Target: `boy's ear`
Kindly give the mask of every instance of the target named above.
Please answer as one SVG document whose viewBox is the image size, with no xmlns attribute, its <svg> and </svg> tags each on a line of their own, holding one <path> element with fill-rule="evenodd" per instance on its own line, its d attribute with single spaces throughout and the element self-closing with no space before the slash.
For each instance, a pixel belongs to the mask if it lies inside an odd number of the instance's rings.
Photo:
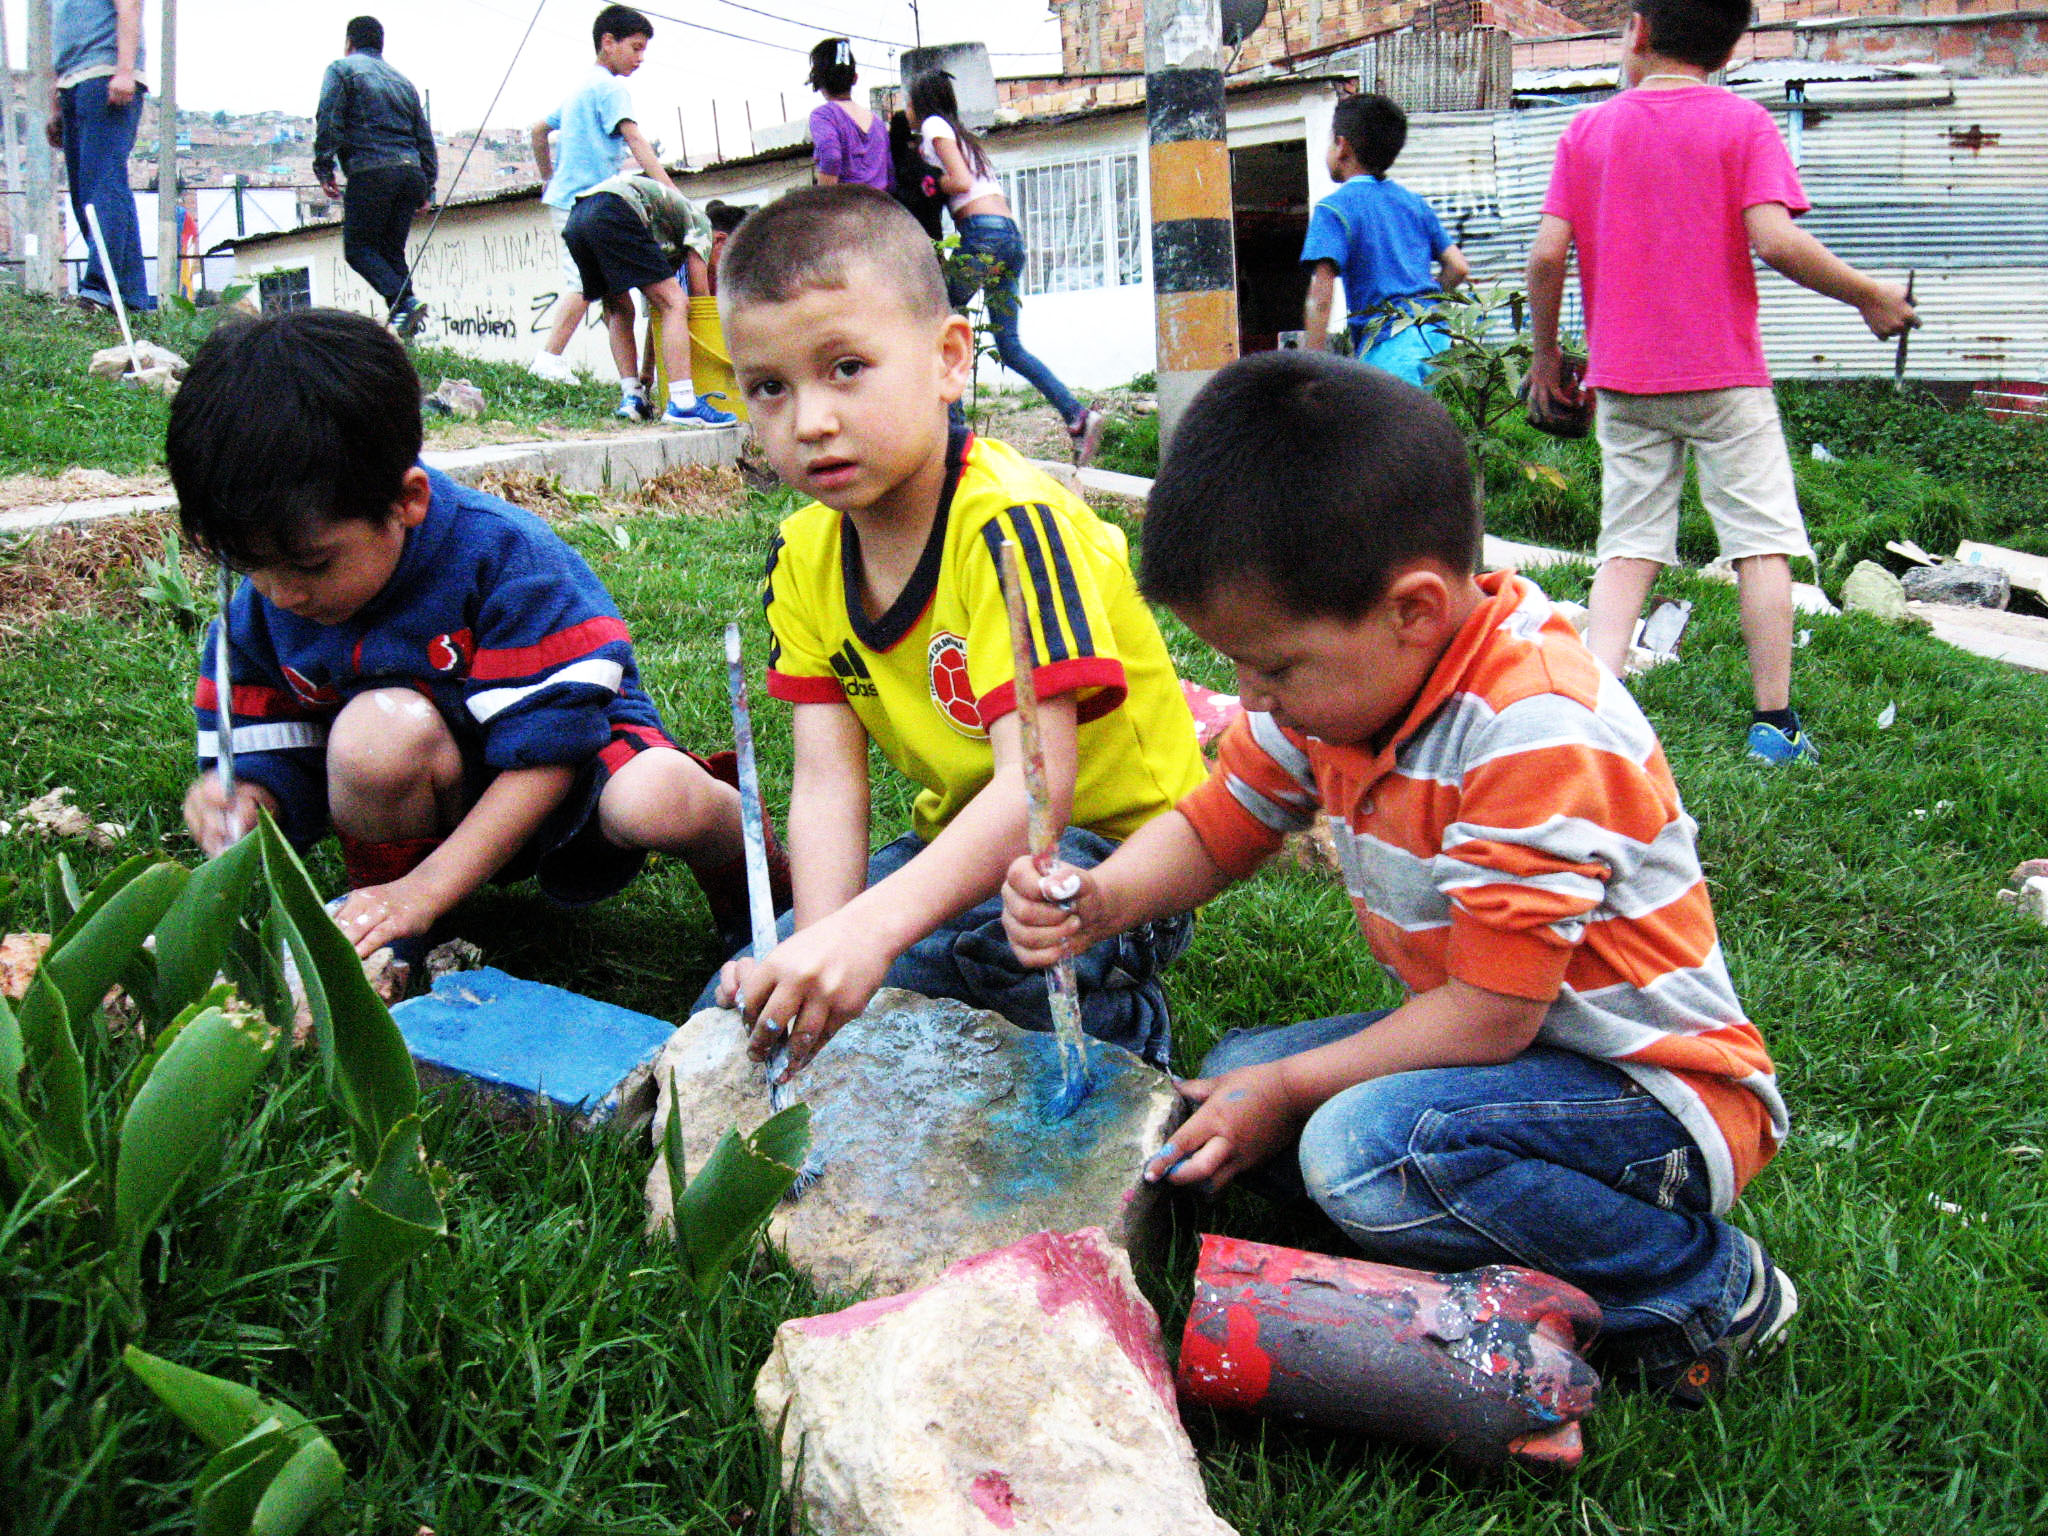
<svg viewBox="0 0 2048 1536">
<path fill-rule="evenodd" d="M 941 398 L 949 405 L 963 397 L 971 376 L 974 350 L 974 339 L 971 324 L 963 315 L 950 314 L 938 333 L 937 342 L 941 369 L 940 388 Z"/>
<path fill-rule="evenodd" d="M 1433 564 L 1417 564 L 1395 576 L 1379 606 L 1390 618 L 1398 644 L 1432 650 L 1440 648 L 1458 627 L 1453 611 L 1455 606 L 1451 586 L 1443 571 Z"/>
<path fill-rule="evenodd" d="M 402 527 L 409 529 L 417 527 L 425 520 L 431 500 L 431 482 L 424 468 L 416 464 L 407 470 L 402 478 L 400 495 L 392 504 L 392 515 Z"/>
</svg>

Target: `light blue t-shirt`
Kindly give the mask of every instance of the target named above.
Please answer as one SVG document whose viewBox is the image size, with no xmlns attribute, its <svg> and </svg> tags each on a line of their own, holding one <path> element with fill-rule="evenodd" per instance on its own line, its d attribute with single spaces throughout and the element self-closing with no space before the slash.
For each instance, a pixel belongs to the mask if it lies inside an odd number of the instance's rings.
<svg viewBox="0 0 2048 1536">
<path fill-rule="evenodd" d="M 1394 181 L 1359 175 L 1345 182 L 1315 207 L 1301 257 L 1304 264 L 1327 259 L 1339 265 L 1349 317 L 1354 323 L 1364 320 L 1374 308 L 1388 300 L 1435 294 L 1439 286 L 1431 265 L 1451 243 L 1433 209 L 1421 197 Z"/>
<path fill-rule="evenodd" d="M 544 121 L 558 133 L 553 172 L 541 200 L 549 206 L 567 211 L 580 194 L 618 174 L 625 152 L 625 141 L 618 129 L 621 122 L 634 120 L 629 91 L 624 79 L 595 64 L 580 86 Z"/>
<path fill-rule="evenodd" d="M 117 21 L 114 0 L 55 0 L 52 29 L 54 78 L 60 81 L 80 71 L 95 68 L 111 71 L 117 61 Z M 145 68 L 144 43 L 137 35 L 135 69 L 139 72 Z"/>
</svg>

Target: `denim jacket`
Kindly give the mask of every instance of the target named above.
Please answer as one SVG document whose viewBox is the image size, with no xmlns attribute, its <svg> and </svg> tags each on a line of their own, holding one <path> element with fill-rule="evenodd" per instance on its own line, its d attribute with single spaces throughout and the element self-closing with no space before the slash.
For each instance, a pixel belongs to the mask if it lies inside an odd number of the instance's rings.
<svg viewBox="0 0 2048 1536">
<path fill-rule="evenodd" d="M 324 182 L 334 177 L 337 155 L 344 174 L 393 164 L 416 164 L 421 168 L 431 192 L 437 181 L 439 155 L 415 86 L 373 50 L 359 49 L 329 64 L 324 78 L 317 114 L 313 168 L 316 178 Z"/>
</svg>

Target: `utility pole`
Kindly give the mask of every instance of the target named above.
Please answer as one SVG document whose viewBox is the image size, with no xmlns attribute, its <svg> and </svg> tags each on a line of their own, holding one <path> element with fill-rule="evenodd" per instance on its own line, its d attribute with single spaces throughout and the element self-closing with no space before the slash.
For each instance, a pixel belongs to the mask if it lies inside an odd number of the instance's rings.
<svg viewBox="0 0 2048 1536">
<path fill-rule="evenodd" d="M 14 79 L 6 37 L 4 6 L 0 6 L 0 158 L 0 195 L 11 198 L 21 193 L 16 127 L 16 108 Z M 25 208 L 16 201 L 0 202 L 8 237 L 8 251 L 17 260 L 20 256 L 20 236 Z"/>
<path fill-rule="evenodd" d="M 178 115 L 175 86 L 177 0 L 162 0 L 159 48 L 159 127 L 158 208 L 159 214 L 157 291 L 160 303 L 182 291 L 180 242 L 178 236 Z"/>
<path fill-rule="evenodd" d="M 26 120 L 27 137 L 26 152 L 27 168 L 25 206 L 21 222 L 25 289 L 31 293 L 56 295 L 62 250 L 59 234 L 54 155 L 46 134 L 52 104 L 54 35 L 52 0 L 28 0 L 27 39 L 29 78 Z"/>
<path fill-rule="evenodd" d="M 1220 0 L 1145 0 L 1145 62 L 1149 149 L 1151 238 L 1156 319 L 1158 402 L 1163 457 L 1185 406 L 1211 375 L 1238 355 L 1238 334 L 1231 176 L 1226 133 Z"/>
</svg>

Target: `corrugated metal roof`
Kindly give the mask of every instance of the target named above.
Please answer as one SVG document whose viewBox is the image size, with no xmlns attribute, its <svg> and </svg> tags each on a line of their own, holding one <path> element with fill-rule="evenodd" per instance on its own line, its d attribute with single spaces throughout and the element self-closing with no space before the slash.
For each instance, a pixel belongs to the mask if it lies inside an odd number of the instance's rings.
<svg viewBox="0 0 2048 1536">
<path fill-rule="evenodd" d="M 1873 75 L 1831 93 L 1874 104 L 1866 110 L 1810 109 L 1801 114 L 1795 143 L 1802 182 L 1813 207 L 1801 225 L 1854 266 L 1901 280 L 1912 269 L 1923 323 L 1911 345 L 1909 369 L 1916 377 L 1974 379 L 2002 376 L 2048 378 L 2048 80 L 1958 79 L 1944 83 L 1954 100 L 1941 105 L 1881 106 L 1900 94 L 1901 80 Z M 1578 108 L 1546 105 L 1492 119 L 1493 206 L 1489 217 L 1468 219 L 1461 243 L 1481 279 L 1519 281 L 1548 182 L 1557 139 Z M 1763 333 L 1773 370 L 1787 376 L 1888 372 L 1892 349 L 1871 339 L 1854 310 L 1759 270 Z M 1470 182 L 1456 199 L 1419 185 L 1446 217 L 1485 200 L 1481 158 L 1469 149 L 1469 126 L 1417 117 L 1396 175 L 1408 180 L 1410 166 L 1462 166 Z M 1782 130 L 1791 131 L 1782 80 L 1743 83 L 1740 93 L 1774 106 Z M 1576 292 L 1567 299 L 1566 326 L 1578 324 Z"/>
</svg>

